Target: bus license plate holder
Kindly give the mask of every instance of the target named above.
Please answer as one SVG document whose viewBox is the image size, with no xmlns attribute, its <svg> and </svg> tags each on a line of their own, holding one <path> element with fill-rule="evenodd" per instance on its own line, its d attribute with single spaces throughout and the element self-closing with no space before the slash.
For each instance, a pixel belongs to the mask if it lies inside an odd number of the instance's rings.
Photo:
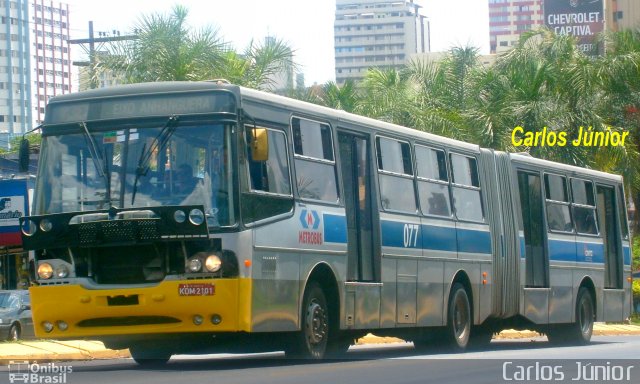
<svg viewBox="0 0 640 384">
<path fill-rule="evenodd" d="M 192 284 L 186 283 L 188 284 L 179 284 L 178 288 L 178 292 L 179 296 L 211 296 L 215 295 L 215 284 L 206 284 L 202 283 Z"/>
</svg>

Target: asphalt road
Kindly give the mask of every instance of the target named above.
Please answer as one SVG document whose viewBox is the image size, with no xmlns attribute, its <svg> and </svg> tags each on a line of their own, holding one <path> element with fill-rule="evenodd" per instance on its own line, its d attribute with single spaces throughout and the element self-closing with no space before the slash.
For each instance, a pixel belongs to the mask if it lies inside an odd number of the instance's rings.
<svg viewBox="0 0 640 384">
<path fill-rule="evenodd" d="M 58 382 L 40 378 L 38 382 L 53 382 L 73 384 L 128 383 L 216 383 L 224 384 L 247 383 L 287 384 L 318 383 L 324 384 L 335 383 L 365 384 L 426 383 L 527 383 L 596 383 L 609 382 L 640 383 L 640 336 L 627 336 L 607 337 L 594 337 L 590 345 L 578 347 L 560 347 L 551 345 L 544 339 L 494 340 L 485 351 L 460 354 L 445 354 L 434 351 L 418 352 L 409 344 L 368 345 L 351 348 L 345 359 L 320 362 L 292 361 L 285 359 L 282 353 L 239 355 L 174 356 L 166 366 L 157 369 L 141 368 L 131 359 L 65 363 L 41 363 L 39 376 L 59 377 Z M 0 382 L 9 382 L 5 366 L 0 373 Z"/>
</svg>

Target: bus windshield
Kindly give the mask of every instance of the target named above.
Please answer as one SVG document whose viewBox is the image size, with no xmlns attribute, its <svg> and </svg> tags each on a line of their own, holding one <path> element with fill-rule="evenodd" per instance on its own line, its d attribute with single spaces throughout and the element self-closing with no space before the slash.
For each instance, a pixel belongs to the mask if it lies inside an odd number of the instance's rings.
<svg viewBox="0 0 640 384">
<path fill-rule="evenodd" d="M 165 123 L 122 129 L 117 127 L 95 130 L 83 123 L 76 132 L 43 137 L 40 172 L 35 203 L 35 213 L 40 214 L 104 210 L 111 207 L 130 208 L 172 205 L 204 205 L 209 226 L 229 226 L 235 224 L 232 177 L 231 144 L 231 125 L 220 123 L 180 123 L 170 120 Z"/>
</svg>

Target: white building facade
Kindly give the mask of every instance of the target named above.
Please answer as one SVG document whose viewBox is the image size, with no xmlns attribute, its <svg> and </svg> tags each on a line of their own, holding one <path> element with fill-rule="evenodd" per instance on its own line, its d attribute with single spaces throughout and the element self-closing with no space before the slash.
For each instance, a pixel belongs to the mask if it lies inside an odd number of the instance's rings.
<svg viewBox="0 0 640 384">
<path fill-rule="evenodd" d="M 411 55 L 430 51 L 428 22 L 424 15 L 419 14 L 421 7 L 412 0 L 394 1 L 374 0 L 336 0 L 336 9 L 334 27 L 335 66 L 336 84 L 343 84 L 348 78 L 357 81 L 363 78 L 367 70 L 374 67 L 383 68 L 399 68 L 407 63 Z"/>
<path fill-rule="evenodd" d="M 50 97 L 72 92 L 72 67 L 69 43 L 69 9 L 68 5 L 47 0 L 0 0 L 0 147 L 7 148 L 11 139 L 39 125 L 44 119 L 45 106 Z"/>
<path fill-rule="evenodd" d="M 32 122 L 31 86 L 29 69 L 31 57 L 30 50 L 30 40 L 29 5 L 26 0 L 0 0 L 0 146 L 7 147 L 11 137 L 30 129 Z"/>
</svg>

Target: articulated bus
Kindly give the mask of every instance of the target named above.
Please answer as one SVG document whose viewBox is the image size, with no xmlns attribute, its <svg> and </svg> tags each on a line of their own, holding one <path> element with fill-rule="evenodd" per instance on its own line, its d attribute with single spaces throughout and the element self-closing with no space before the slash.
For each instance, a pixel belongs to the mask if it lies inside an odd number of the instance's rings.
<svg viewBox="0 0 640 384">
<path fill-rule="evenodd" d="M 33 256 L 32 308 L 37 336 L 56 339 L 86 338 L 103 341 L 108 348 L 128 348 L 137 362 L 166 362 L 173 354 L 252 350 L 284 350 L 287 355 L 318 359 L 346 351 L 355 339 L 369 333 L 401 337 L 420 347 L 441 344 L 459 350 L 488 343 L 494 333 L 507 328 L 538 330 L 555 342 L 588 343 L 595 321 L 622 321 L 631 314 L 631 256 L 622 177 L 534 158 L 527 155 L 501 152 L 411 129 L 219 81 L 136 84 L 53 97 L 47 105 L 32 215 L 22 219 L 23 245 Z"/>
</svg>

